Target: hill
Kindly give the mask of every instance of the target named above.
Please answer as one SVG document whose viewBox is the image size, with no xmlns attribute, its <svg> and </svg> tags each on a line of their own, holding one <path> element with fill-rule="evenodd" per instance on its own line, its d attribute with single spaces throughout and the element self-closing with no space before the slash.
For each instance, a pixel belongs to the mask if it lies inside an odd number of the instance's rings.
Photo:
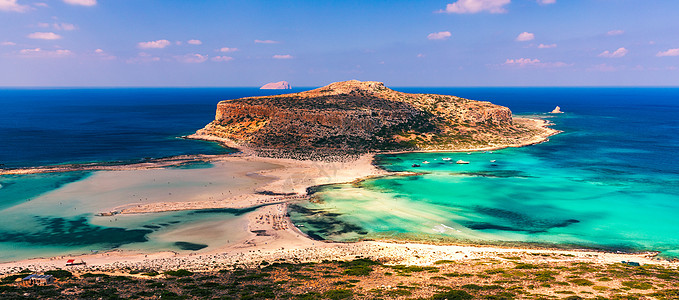
<svg viewBox="0 0 679 300">
<path fill-rule="evenodd" d="M 557 131 L 545 127 L 543 122 L 529 119 L 513 118 L 509 108 L 482 101 L 476 101 L 448 95 L 403 93 L 387 88 L 382 82 L 352 80 L 333 83 L 327 86 L 304 92 L 272 96 L 252 97 L 221 101 L 218 105 L 215 120 L 191 137 L 220 140 L 233 147 L 252 149 L 260 154 L 289 155 L 308 153 L 350 154 L 371 151 L 400 150 L 463 150 L 517 146 L 543 141 Z"/>
</svg>

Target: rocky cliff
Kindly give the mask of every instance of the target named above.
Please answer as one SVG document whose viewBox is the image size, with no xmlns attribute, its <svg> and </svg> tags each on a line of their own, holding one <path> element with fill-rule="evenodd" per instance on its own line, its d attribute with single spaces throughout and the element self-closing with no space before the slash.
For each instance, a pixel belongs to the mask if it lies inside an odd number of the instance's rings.
<svg viewBox="0 0 679 300">
<path fill-rule="evenodd" d="M 402 93 L 389 89 L 380 82 L 362 82 L 354 80 L 334 83 L 324 87 L 304 92 L 272 96 L 252 97 L 221 101 L 218 105 L 215 120 L 197 132 L 197 136 L 212 137 L 228 141 L 231 146 L 244 147 L 261 152 L 294 152 L 298 153 L 323 151 L 349 153 L 357 153 L 375 150 L 445 149 L 450 150 L 489 147 L 505 144 L 526 137 L 534 128 L 515 122 L 509 109 L 489 102 L 477 101 L 447 95 Z"/>
</svg>

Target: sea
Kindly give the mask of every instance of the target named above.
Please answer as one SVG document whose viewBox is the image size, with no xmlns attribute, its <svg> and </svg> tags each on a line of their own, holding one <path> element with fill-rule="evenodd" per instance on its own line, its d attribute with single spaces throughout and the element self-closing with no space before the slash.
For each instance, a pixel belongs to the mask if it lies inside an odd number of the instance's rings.
<svg viewBox="0 0 679 300">
<path fill-rule="evenodd" d="M 515 115 L 546 119 L 562 132 L 539 145 L 490 151 L 445 153 L 410 153 L 377 156 L 376 163 L 387 170 L 418 172 L 413 176 L 394 176 L 371 179 L 359 183 L 324 186 L 316 190 L 314 201 L 303 201 L 290 206 L 290 218 L 312 238 L 339 241 L 381 239 L 455 243 L 546 246 L 550 247 L 603 249 L 613 251 L 659 251 L 662 256 L 679 258 L 679 159 L 679 88 L 620 88 L 616 87 L 522 88 L 395 87 L 401 92 L 445 94 L 486 101 L 509 107 Z M 12 168 L 77 163 L 125 164 L 149 159 L 190 154 L 227 154 L 235 151 L 210 142 L 181 139 L 212 121 L 219 100 L 292 92 L 246 88 L 81 88 L 39 89 L 0 89 L 0 168 Z M 188 251 L 204 249 L 210 243 L 181 238 L 181 232 L 216 222 L 238 222 L 250 210 L 212 210 L 140 215 L 123 222 L 108 224 L 95 216 L 93 210 L 74 214 L 75 206 L 64 210 L 40 208 L 40 203 L 51 203 L 46 198 L 68 201 L 69 190 L 104 171 L 0 176 L 0 261 L 117 249 Z M 548 114 L 558 104 L 564 114 Z M 97 202 L 98 194 L 89 192 L 89 201 Z M 466 160 L 470 164 L 454 164 L 458 160 Z M 194 168 L 211 168 L 201 164 Z"/>
</svg>

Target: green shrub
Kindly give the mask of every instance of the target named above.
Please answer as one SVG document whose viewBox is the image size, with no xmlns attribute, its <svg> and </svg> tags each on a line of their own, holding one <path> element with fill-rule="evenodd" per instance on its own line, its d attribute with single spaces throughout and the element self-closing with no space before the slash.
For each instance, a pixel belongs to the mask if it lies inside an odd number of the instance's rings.
<svg viewBox="0 0 679 300">
<path fill-rule="evenodd" d="M 635 289 L 650 289 L 654 286 L 652 284 L 647 282 L 633 281 L 626 281 L 622 282 L 623 287 L 624 286 Z"/>
<path fill-rule="evenodd" d="M 465 300 L 474 298 L 471 295 L 465 291 L 459 290 L 450 290 L 452 291 L 448 291 L 435 294 L 429 298 L 432 300 Z"/>
<path fill-rule="evenodd" d="M 323 296 L 328 299 L 336 300 L 343 299 L 347 299 L 353 297 L 353 293 L 351 290 L 345 289 L 339 289 L 335 290 L 329 290 L 323 293 Z"/>
<path fill-rule="evenodd" d="M 174 271 L 165 271 L 164 274 L 169 276 L 180 277 L 190 276 L 194 274 L 194 273 L 187 270 L 181 269 Z"/>
<path fill-rule="evenodd" d="M 570 282 L 576 285 L 581 286 L 593 286 L 594 284 L 594 283 L 586 279 L 580 278 L 576 278 L 578 279 L 574 279 L 570 280 Z"/>
<path fill-rule="evenodd" d="M 43 274 L 47 275 L 51 275 L 55 277 L 56 278 L 68 278 L 73 277 L 73 274 L 70 272 L 65 270 L 57 269 L 58 270 L 53 270 L 47 271 Z"/>
<path fill-rule="evenodd" d="M 99 277 L 106 278 L 110 277 L 109 275 L 101 273 L 86 273 L 79 276 L 82 278 L 95 278 Z"/>
</svg>

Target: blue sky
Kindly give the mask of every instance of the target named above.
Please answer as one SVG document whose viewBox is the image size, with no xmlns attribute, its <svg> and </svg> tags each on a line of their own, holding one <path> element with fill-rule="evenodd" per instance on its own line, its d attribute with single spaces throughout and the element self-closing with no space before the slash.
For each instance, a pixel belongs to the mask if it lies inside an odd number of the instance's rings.
<svg viewBox="0 0 679 300">
<path fill-rule="evenodd" d="M 392 86 L 678 86 L 679 79 L 679 1 L 629 0 L 464 0 L 430 1 L 243 1 L 209 0 L 193 1 L 159 0 L 0 0 L 0 86 L 259 86 L 267 82 L 285 80 L 294 86 L 320 86 L 331 82 L 352 79 L 382 81 Z"/>
</svg>

